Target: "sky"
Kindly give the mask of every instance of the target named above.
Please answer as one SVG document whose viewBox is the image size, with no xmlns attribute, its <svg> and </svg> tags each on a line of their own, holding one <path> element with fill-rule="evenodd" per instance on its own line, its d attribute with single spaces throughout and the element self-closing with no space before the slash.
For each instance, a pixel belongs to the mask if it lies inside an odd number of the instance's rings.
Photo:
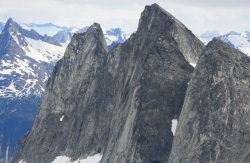
<svg viewBox="0 0 250 163">
<path fill-rule="evenodd" d="M 236 31 L 241 32 L 241 31 L 250 30 L 250 11 L 249 13 L 250 5 L 249 0 L 0 0 L 0 21 L 6 21 L 10 16 L 16 21 L 20 23 L 46 23 L 50 22 L 58 25 L 83 27 L 91 25 L 94 21 L 100 23 L 103 29 L 108 29 L 112 27 L 119 27 L 129 34 L 135 31 L 138 25 L 140 14 L 143 10 L 145 6 L 154 3 L 158 3 L 163 8 L 169 12 L 182 22 L 197 35 L 199 35 L 207 31 L 213 31 L 215 30 L 222 34 L 232 31 Z"/>
</svg>

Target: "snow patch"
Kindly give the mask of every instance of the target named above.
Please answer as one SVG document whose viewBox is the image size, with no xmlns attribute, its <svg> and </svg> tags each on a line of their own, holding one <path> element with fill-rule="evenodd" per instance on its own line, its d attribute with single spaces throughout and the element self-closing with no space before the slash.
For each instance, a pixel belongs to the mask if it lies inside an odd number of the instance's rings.
<svg viewBox="0 0 250 163">
<path fill-rule="evenodd" d="M 250 43 L 247 39 L 247 38 L 241 35 L 232 35 L 228 36 L 229 41 L 237 48 L 241 50 L 241 51 L 249 56 L 250 56 Z"/>
<path fill-rule="evenodd" d="M 22 160 L 17 163 L 26 163 L 26 162 Z"/>
<path fill-rule="evenodd" d="M 71 161 L 71 158 L 66 156 L 57 156 L 56 159 L 51 163 L 99 163 L 100 159 L 101 161 L 102 155 L 98 154 L 95 154 L 97 155 L 86 157 L 88 158 L 83 159 L 79 159 L 75 161 Z"/>
<path fill-rule="evenodd" d="M 61 123 L 63 121 L 64 117 L 64 115 L 62 115 L 60 119 Z"/>
<path fill-rule="evenodd" d="M 178 120 L 177 119 L 173 119 L 172 121 L 172 125 L 171 130 L 173 134 L 174 136 L 175 134 L 178 122 Z"/>
<path fill-rule="evenodd" d="M 195 68 L 196 66 L 196 64 L 194 63 L 190 63 L 191 66 Z"/>
<path fill-rule="evenodd" d="M 247 33 L 245 32 L 240 33 L 240 34 L 235 32 L 231 32 L 227 34 L 222 36 L 223 37 L 220 37 L 221 40 L 235 48 L 241 51 L 249 56 L 250 56 L 250 43 L 249 41 L 250 39 Z"/>
</svg>

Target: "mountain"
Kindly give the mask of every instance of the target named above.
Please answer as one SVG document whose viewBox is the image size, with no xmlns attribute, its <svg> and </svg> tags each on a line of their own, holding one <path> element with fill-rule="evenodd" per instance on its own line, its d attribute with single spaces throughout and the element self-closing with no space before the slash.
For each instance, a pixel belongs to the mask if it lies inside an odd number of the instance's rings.
<svg viewBox="0 0 250 163">
<path fill-rule="evenodd" d="M 11 159 L 15 152 L 18 141 L 22 135 L 31 129 L 40 100 L 41 96 L 43 93 L 46 82 L 52 71 L 55 64 L 63 55 L 65 47 L 59 46 L 58 42 L 52 38 L 47 36 L 42 36 L 33 30 L 29 31 L 24 29 L 10 18 L 6 23 L 4 28 L 0 36 L 0 111 L 0 157 L 1 161 Z"/>
<path fill-rule="evenodd" d="M 6 26 L 0 36 L 0 114 L 0 152 L 0 159 L 5 160 L 8 147 L 8 157 L 11 159 L 16 149 L 17 143 L 21 136 L 31 129 L 41 97 L 44 92 L 45 85 L 57 61 L 61 59 L 67 45 L 70 41 L 74 33 L 82 33 L 87 31 L 88 27 L 85 27 L 81 29 L 61 27 L 51 24 L 51 23 L 39 25 L 39 24 L 20 25 L 11 19 L 9 19 L 6 23 L 2 23 Z M 119 41 L 120 44 L 125 41 L 123 37 L 119 36 L 120 33 L 113 33 L 114 37 L 122 38 L 118 40 L 114 39 L 113 41 Z M 41 31 L 39 33 L 35 31 L 35 30 Z M 54 34 L 56 35 L 50 36 L 47 35 Z M 110 43 L 113 45 L 119 43 Z M 110 38 L 108 33 L 106 36 Z M 45 34 L 47 32 L 50 34 Z"/>
<path fill-rule="evenodd" d="M 9 19 L 6 24 L 0 36 L 0 43 L 2 47 L 0 50 L 1 64 L 0 70 L 1 84 L 0 96 L 13 98 L 27 96 L 34 94 L 40 96 L 44 89 L 44 81 L 46 81 L 49 75 L 53 68 L 53 66 L 62 56 L 66 47 L 61 47 L 58 43 L 51 38 L 40 35 L 34 31 L 28 31 L 23 29 L 16 23 L 11 19 Z M 23 89 L 27 87 L 28 89 Z M 55 42 L 55 44 L 51 43 Z"/>
<path fill-rule="evenodd" d="M 116 46 L 121 43 L 125 42 L 130 36 L 131 35 L 127 34 L 119 28 L 113 28 L 109 30 L 106 30 L 105 34 L 105 38 L 108 46 L 108 49 L 111 50 Z"/>
<path fill-rule="evenodd" d="M 219 37 L 221 40 L 228 44 L 232 47 L 237 49 L 241 51 L 249 56 L 250 56 L 250 33 L 248 32 L 243 32 L 239 33 L 235 32 L 231 32 L 227 34 Z"/>
<path fill-rule="evenodd" d="M 105 141 L 105 136 L 108 132 L 106 125 L 109 123 L 105 122 L 109 115 L 103 109 L 109 102 L 103 103 L 99 98 L 109 98 L 108 89 L 108 85 L 102 81 L 107 80 L 104 67 L 108 56 L 107 51 L 107 47 L 104 36 L 99 24 L 94 24 L 90 27 L 89 27 L 86 33 L 79 33 L 75 34 L 67 48 L 64 56 L 62 60 L 58 62 L 52 76 L 49 81 L 47 87 L 41 106 L 38 115 L 39 118 L 35 121 L 35 125 L 45 129 L 40 135 L 35 142 L 30 134 L 30 144 L 26 140 L 28 148 L 27 153 L 36 153 L 41 151 L 47 153 L 45 154 L 29 158 L 31 162 L 50 162 L 54 160 L 53 156 L 59 156 L 63 152 L 67 151 L 72 155 L 78 156 L 79 154 L 78 150 L 93 153 L 92 150 L 94 151 L 99 150 Z M 91 125 L 100 125 L 99 131 L 94 129 Z M 58 126 L 57 129 L 49 127 L 53 123 Z M 36 149 L 35 144 L 40 144 L 40 149 Z M 40 132 L 38 128 L 33 128 L 35 132 Z M 82 146 L 83 143 L 92 147 L 86 147 Z M 87 127 L 88 131 L 82 130 L 83 127 Z M 82 99 L 85 94 L 86 101 Z M 103 96 L 102 91 L 107 94 Z M 49 112 L 45 111 L 49 108 Z M 64 101 L 59 102 L 60 99 Z M 67 101 L 68 104 L 63 103 Z M 49 149 L 48 154 L 46 151 Z M 57 140 L 54 138 L 60 138 Z"/>
<path fill-rule="evenodd" d="M 184 103 L 177 128 L 170 157 L 168 163 L 180 163 L 184 162 L 201 163 L 208 163 L 212 162 L 221 163 L 245 163 L 250 162 L 250 145 L 249 141 L 250 135 L 250 130 L 249 126 L 250 122 L 249 115 L 250 117 L 250 91 L 249 87 L 250 71 L 250 58 L 246 55 L 231 47 L 218 39 L 215 39 L 209 43 L 201 56 L 189 83 Z"/>
<path fill-rule="evenodd" d="M 67 48 L 64 57 L 57 64 L 49 81 L 32 130 L 23 137 L 13 162 L 48 162 L 77 161 L 90 158 L 98 158 L 102 163 L 131 162 L 166 162 L 171 149 L 173 137 L 172 129 L 172 120 L 178 119 L 184 99 L 189 80 L 194 68 L 189 64 L 197 62 L 204 46 L 186 27 L 169 13 L 156 4 L 146 7 L 142 13 L 137 31 L 124 43 L 118 45 L 108 53 L 105 37 L 99 24 L 95 23 L 88 28 L 87 32 L 75 34 Z"/>
<path fill-rule="evenodd" d="M 30 30 L 32 29 L 36 31 L 41 35 L 46 35 L 51 36 L 51 37 L 55 35 L 59 32 L 61 31 L 65 31 L 65 30 L 69 32 L 74 33 L 80 29 L 76 27 L 64 27 L 56 25 L 51 23 L 41 24 L 29 23 L 31 24 L 21 24 L 21 26 L 25 29 Z"/>
</svg>

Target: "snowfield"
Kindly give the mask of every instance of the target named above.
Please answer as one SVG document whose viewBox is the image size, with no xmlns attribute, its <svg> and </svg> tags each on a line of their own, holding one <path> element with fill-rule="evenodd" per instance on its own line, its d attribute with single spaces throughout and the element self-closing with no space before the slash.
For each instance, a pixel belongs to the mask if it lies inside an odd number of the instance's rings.
<svg viewBox="0 0 250 163">
<path fill-rule="evenodd" d="M 57 61 L 63 57 L 64 52 L 66 48 L 66 44 L 63 46 L 58 46 L 44 42 L 40 40 L 34 40 L 30 38 L 26 37 L 18 37 L 18 35 L 11 34 L 11 35 L 20 48 L 24 50 L 24 54 L 20 55 L 14 54 L 7 54 L 0 59 L 0 97 L 9 98 L 26 97 L 30 95 L 34 95 L 39 96 L 44 92 L 44 88 L 45 84 Z M 25 38 L 21 41 L 24 41 L 28 44 L 25 46 L 19 42 L 20 38 Z"/>
<path fill-rule="evenodd" d="M 25 37 L 28 43 L 28 47 L 23 47 L 23 48 L 26 53 L 26 55 L 32 58 L 38 62 L 43 61 L 49 63 L 55 63 L 60 59 L 63 57 L 64 52 L 66 48 L 66 46 L 58 46 L 44 42 L 40 40 L 35 40 Z"/>
</svg>

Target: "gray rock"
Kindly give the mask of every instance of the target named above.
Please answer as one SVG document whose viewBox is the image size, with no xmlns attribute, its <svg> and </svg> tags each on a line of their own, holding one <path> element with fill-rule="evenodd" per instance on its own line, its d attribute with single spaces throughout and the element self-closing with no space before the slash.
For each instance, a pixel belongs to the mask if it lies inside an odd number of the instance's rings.
<svg viewBox="0 0 250 163">
<path fill-rule="evenodd" d="M 107 49 L 104 37 L 99 25 L 94 24 L 83 34 L 75 34 L 67 49 L 64 57 L 57 65 L 51 78 L 48 83 L 47 89 L 42 101 L 35 123 L 31 132 L 23 138 L 16 156 L 12 162 L 23 160 L 27 163 L 36 163 L 51 162 L 56 156 L 67 155 L 74 160 L 98 153 L 103 154 L 102 163 L 151 162 L 166 162 L 172 146 L 173 135 L 171 131 L 172 119 L 179 117 L 187 88 L 193 69 L 189 62 L 196 63 L 204 45 L 180 22 L 156 4 L 146 7 L 142 14 L 137 32 L 130 37 L 127 41 L 113 49 L 111 53 L 107 54 Z"/>
<path fill-rule="evenodd" d="M 171 131 L 172 119 L 178 118 L 183 102 L 188 82 L 191 76 L 193 69 L 185 59 L 193 49 L 186 50 L 184 42 L 177 42 L 176 35 L 180 38 L 188 37 L 191 40 L 190 45 L 196 43 L 196 38 L 178 21 L 171 15 L 155 4 L 151 6 L 147 6 L 142 14 L 137 32 L 128 40 L 123 44 L 115 49 L 109 56 L 110 72 L 115 80 L 113 85 L 115 85 L 117 94 L 115 98 L 115 115 L 112 120 L 111 127 L 112 133 L 102 159 L 101 163 L 134 162 L 162 162 L 167 160 L 172 146 L 173 134 Z M 202 43 L 196 44 L 196 49 L 202 50 Z M 192 57 L 200 55 L 194 51 Z M 179 33 L 172 32 L 177 30 Z"/>
<path fill-rule="evenodd" d="M 180 117 L 170 157 L 168 163 L 226 163 L 250 163 L 250 82 L 250 59 L 244 54 L 234 49 L 217 39 L 215 39 L 208 44 L 201 57 L 196 67 L 188 88 L 183 107 Z"/>
<path fill-rule="evenodd" d="M 99 24 L 93 24 L 86 33 L 80 33 L 74 35 L 71 42 L 67 48 L 64 58 L 58 62 L 51 78 L 48 83 L 47 88 L 40 107 L 32 132 L 23 139 L 23 145 L 22 150 L 17 153 L 17 158 L 21 157 L 23 159 L 27 162 L 32 162 L 36 163 L 43 162 L 51 162 L 57 155 L 67 155 L 73 157 L 71 158 L 85 157 L 94 153 L 100 152 L 106 141 L 108 134 L 109 117 L 113 114 L 108 114 L 109 96 L 105 90 L 105 86 L 109 84 L 108 82 L 102 83 L 106 77 L 103 72 L 105 71 L 104 66 L 107 56 L 107 49 L 105 39 Z"/>
</svg>

